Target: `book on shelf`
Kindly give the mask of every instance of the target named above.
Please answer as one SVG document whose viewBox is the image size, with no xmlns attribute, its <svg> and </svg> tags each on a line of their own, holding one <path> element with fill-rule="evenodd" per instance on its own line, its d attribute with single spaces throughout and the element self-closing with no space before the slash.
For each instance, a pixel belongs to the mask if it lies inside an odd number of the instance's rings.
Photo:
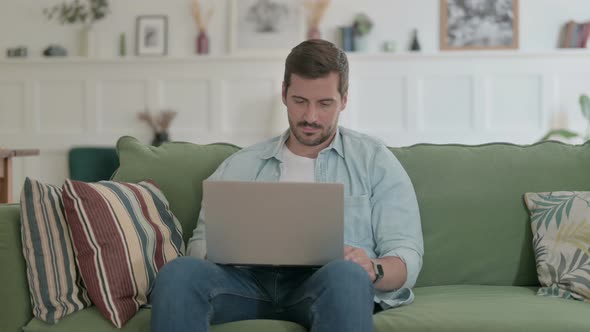
<svg viewBox="0 0 590 332">
<path fill-rule="evenodd" d="M 590 43 L 587 41 L 590 37 L 590 22 L 579 23 L 572 20 L 570 20 L 563 26 L 562 31 L 562 35 L 560 43 L 560 47 L 565 48 L 585 48 L 590 47 Z"/>
<path fill-rule="evenodd" d="M 590 23 L 585 23 L 584 26 L 580 43 L 580 47 L 582 48 L 586 48 L 588 45 L 588 40 L 590 37 Z"/>
</svg>

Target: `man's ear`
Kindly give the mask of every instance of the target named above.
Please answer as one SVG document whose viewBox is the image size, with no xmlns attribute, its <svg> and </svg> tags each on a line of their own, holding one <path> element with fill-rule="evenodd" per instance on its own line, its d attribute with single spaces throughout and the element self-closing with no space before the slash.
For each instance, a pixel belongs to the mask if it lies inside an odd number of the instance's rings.
<svg viewBox="0 0 590 332">
<path fill-rule="evenodd" d="M 282 87 L 282 100 L 284 105 L 287 106 L 287 102 L 286 97 L 287 99 L 286 93 L 287 93 L 286 89 L 286 85 L 284 81 L 283 80 Z"/>
<path fill-rule="evenodd" d="M 346 108 L 348 99 L 348 92 L 347 92 L 343 95 L 342 100 L 342 106 L 340 111 L 342 111 Z"/>
</svg>

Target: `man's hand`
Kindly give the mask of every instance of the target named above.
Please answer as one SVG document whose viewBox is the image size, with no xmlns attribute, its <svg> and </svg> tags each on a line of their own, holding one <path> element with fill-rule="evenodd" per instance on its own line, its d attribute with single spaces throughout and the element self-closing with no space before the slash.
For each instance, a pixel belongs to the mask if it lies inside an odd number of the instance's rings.
<svg viewBox="0 0 590 332">
<path fill-rule="evenodd" d="M 349 246 L 344 246 L 344 259 L 350 261 L 354 262 L 360 265 L 367 272 L 369 277 L 372 282 L 377 278 L 374 271 L 373 264 L 371 260 L 363 249 Z"/>
</svg>

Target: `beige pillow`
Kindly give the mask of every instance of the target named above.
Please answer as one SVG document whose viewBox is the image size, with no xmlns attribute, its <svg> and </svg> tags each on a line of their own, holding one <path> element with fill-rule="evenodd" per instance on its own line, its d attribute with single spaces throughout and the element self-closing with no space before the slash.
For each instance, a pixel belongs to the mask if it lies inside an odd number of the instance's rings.
<svg viewBox="0 0 590 332">
<path fill-rule="evenodd" d="M 525 200 L 531 215 L 531 226 L 534 238 L 533 243 L 536 260 L 537 272 L 541 287 L 538 292 L 539 295 L 554 296 L 565 298 L 570 298 L 590 302 L 590 192 L 545 192 L 543 193 L 525 193 Z"/>
</svg>

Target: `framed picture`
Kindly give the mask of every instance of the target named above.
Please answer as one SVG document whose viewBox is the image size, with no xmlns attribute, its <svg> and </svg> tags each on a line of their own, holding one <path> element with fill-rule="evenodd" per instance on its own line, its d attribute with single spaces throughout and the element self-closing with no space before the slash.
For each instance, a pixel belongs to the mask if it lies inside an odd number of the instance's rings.
<svg viewBox="0 0 590 332">
<path fill-rule="evenodd" d="M 518 48 L 519 0 L 440 0 L 441 10 L 440 49 L 445 50 L 487 50 L 514 49 Z"/>
<path fill-rule="evenodd" d="M 229 48 L 230 52 L 235 54 L 270 53 L 278 53 L 287 52 L 299 43 L 304 40 L 305 30 L 305 20 L 302 0 L 230 0 L 230 25 Z"/>
<path fill-rule="evenodd" d="M 163 56 L 167 54 L 168 34 L 167 17 L 162 15 L 147 15 L 143 16 L 138 16 L 136 22 L 136 55 L 141 56 Z"/>
</svg>

